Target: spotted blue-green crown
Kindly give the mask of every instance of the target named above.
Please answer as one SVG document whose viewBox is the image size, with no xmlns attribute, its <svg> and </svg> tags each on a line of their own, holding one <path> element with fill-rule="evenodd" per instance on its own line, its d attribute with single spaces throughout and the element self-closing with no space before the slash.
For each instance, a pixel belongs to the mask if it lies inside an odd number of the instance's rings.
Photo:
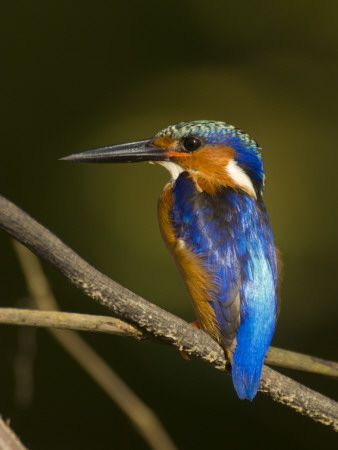
<svg viewBox="0 0 338 450">
<path fill-rule="evenodd" d="M 261 153 L 261 148 L 256 141 L 247 134 L 234 126 L 224 122 L 208 120 L 198 120 L 200 121 L 184 122 L 170 126 L 156 134 L 155 138 L 166 135 L 174 139 L 181 139 L 190 136 L 197 136 L 203 139 L 208 145 L 217 145 L 221 144 L 225 146 L 233 148 L 235 152 L 234 158 L 238 165 L 246 172 L 253 182 L 257 191 L 261 192 L 264 186 L 265 179 L 263 163 Z"/>
</svg>

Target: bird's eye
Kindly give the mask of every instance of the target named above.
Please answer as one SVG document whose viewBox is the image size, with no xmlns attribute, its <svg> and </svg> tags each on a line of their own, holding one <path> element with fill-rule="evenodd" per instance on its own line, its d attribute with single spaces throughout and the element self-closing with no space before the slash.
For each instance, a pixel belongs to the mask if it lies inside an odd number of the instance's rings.
<svg viewBox="0 0 338 450">
<path fill-rule="evenodd" d="M 183 144 L 183 148 L 184 146 L 185 150 L 189 151 L 189 152 L 197 150 L 202 144 L 200 140 L 196 137 L 192 136 L 184 139 Z"/>
</svg>

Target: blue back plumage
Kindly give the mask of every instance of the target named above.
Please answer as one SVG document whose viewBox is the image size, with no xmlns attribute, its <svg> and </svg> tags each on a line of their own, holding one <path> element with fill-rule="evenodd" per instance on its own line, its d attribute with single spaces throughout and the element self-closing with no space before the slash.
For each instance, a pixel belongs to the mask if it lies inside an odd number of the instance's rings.
<svg viewBox="0 0 338 450">
<path fill-rule="evenodd" d="M 276 314 L 276 293 L 277 273 L 273 238 L 264 205 L 261 201 L 257 201 L 245 193 L 224 187 L 213 195 L 198 191 L 194 182 L 187 172 L 183 172 L 177 179 L 173 186 L 174 199 L 172 213 L 175 234 L 177 239 L 183 239 L 186 245 L 196 253 L 202 255 L 207 266 L 213 273 L 217 287 L 216 297 L 210 304 L 214 310 L 221 330 L 221 339 L 227 347 L 231 347 L 231 343 L 238 341 L 233 355 L 232 371 L 233 383 L 240 398 L 252 399 L 258 390 L 263 362 L 273 334 Z M 236 322 L 235 299 L 240 295 L 240 319 Z"/>
<path fill-rule="evenodd" d="M 277 310 L 277 277 L 276 256 L 272 233 L 262 197 L 265 178 L 260 146 L 248 135 L 234 126 L 219 121 L 201 120 L 193 122 L 183 122 L 166 128 L 155 135 L 155 144 L 165 142 L 173 145 L 173 162 L 182 168 L 172 185 L 173 200 L 171 218 L 176 242 L 182 240 L 188 252 L 199 255 L 213 283 L 210 293 L 209 304 L 214 311 L 219 328 L 219 338 L 223 343 L 232 362 L 232 377 L 235 388 L 240 398 L 253 399 L 259 387 L 262 366 L 273 335 Z M 188 156 L 185 143 L 191 136 L 201 145 Z M 199 309 L 195 308 L 204 321 L 204 328 L 215 337 L 215 331 L 205 320 Z M 201 300 L 191 292 L 192 299 L 196 304 Z M 183 152 L 181 159 L 179 151 Z"/>
</svg>

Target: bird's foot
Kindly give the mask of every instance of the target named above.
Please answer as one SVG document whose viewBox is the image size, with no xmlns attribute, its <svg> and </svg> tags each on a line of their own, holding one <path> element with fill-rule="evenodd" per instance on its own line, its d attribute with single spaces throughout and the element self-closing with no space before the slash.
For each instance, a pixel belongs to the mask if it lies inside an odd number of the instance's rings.
<svg viewBox="0 0 338 450">
<path fill-rule="evenodd" d="M 178 351 L 180 352 L 180 353 L 183 359 L 187 360 L 187 361 L 191 359 L 187 356 L 187 355 L 183 349 Z M 196 321 L 192 322 L 189 324 L 197 328 L 200 328 L 200 324 L 198 320 Z"/>
</svg>

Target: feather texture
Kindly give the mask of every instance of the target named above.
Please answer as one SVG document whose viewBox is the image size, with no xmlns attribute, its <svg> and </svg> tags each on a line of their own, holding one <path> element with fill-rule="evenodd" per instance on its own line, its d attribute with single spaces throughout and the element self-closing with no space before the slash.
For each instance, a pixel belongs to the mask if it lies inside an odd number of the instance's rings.
<svg viewBox="0 0 338 450">
<path fill-rule="evenodd" d="M 197 188 L 194 178 L 186 171 L 181 173 L 173 184 L 166 187 L 167 195 L 160 198 L 160 224 L 163 233 L 185 278 L 191 279 L 194 272 L 199 273 L 198 264 L 204 267 L 203 289 L 193 282 L 194 290 L 186 283 L 202 326 L 208 332 L 222 342 L 226 348 L 233 351 L 232 370 L 233 382 L 239 397 L 252 400 L 258 389 L 263 362 L 273 334 L 276 314 L 276 291 L 277 275 L 274 243 L 264 204 L 254 199 L 245 192 L 223 187 L 212 195 Z M 182 262 L 175 249 L 178 244 L 188 250 L 186 257 L 190 260 L 190 268 L 187 275 L 187 262 Z M 208 303 L 209 309 L 205 307 L 201 315 L 200 309 L 201 299 Z M 215 315 L 218 326 L 209 328 L 208 323 L 214 323 Z"/>
</svg>

